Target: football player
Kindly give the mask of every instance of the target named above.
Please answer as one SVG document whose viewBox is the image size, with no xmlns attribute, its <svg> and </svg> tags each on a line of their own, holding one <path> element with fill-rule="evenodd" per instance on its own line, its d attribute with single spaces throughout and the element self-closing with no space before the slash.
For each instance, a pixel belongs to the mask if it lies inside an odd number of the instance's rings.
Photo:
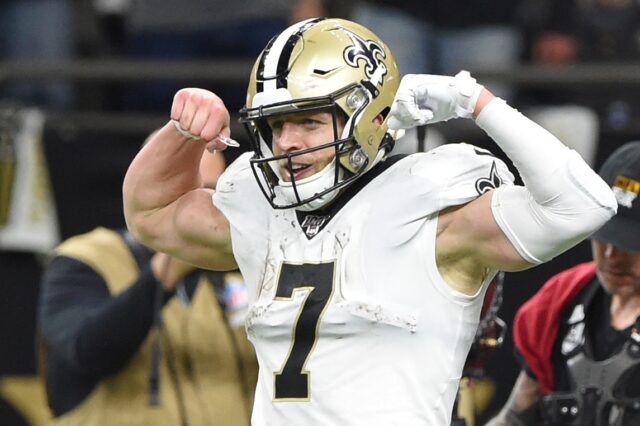
<svg viewBox="0 0 640 426">
<path fill-rule="evenodd" d="M 189 88 L 176 92 L 169 122 L 135 158 L 124 181 L 125 215 L 131 231 L 148 245 L 209 269 L 240 269 L 250 289 L 251 305 L 245 326 L 256 349 L 260 369 L 252 420 L 253 424 L 355 424 L 448 425 L 460 377 L 477 328 L 485 290 L 498 270 L 521 270 L 546 261 L 584 239 L 616 213 L 616 203 L 611 190 L 576 153 L 479 84 L 466 72 L 450 76 L 410 75 L 401 78 L 389 48 L 372 31 L 347 20 L 318 18 L 296 23 L 269 41 L 250 74 L 246 106 L 239 112 L 252 142 L 252 152 L 241 155 L 221 176 L 215 192 L 199 189 L 198 162 L 204 149 L 224 149 L 229 142 L 229 114 L 220 98 L 205 89 Z M 391 153 L 399 130 L 456 118 L 474 119 L 512 159 L 527 186 L 516 186 L 505 164 L 487 151 L 465 144 L 453 144 L 409 156 L 395 156 Z"/>
</svg>

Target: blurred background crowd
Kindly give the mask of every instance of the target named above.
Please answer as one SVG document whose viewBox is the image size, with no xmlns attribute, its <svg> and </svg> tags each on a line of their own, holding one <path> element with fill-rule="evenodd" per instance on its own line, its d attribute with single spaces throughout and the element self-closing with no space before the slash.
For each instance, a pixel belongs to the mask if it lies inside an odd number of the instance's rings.
<svg viewBox="0 0 640 426">
<path fill-rule="evenodd" d="M 463 68 L 579 152 L 595 168 L 622 143 L 640 138 L 640 3 L 630 0 L 492 0 L 480 1 L 424 0 L 341 0 L 179 0 L 5 0 L 0 3 L 0 331 L 0 425 L 42 425 L 48 421 L 44 391 L 37 378 L 36 336 L 38 303 L 47 253 L 62 241 L 100 226 L 116 229 L 123 228 L 121 185 L 127 166 L 148 134 L 165 123 L 173 94 L 180 87 L 203 87 L 220 94 L 233 115 L 243 105 L 248 74 L 255 58 L 273 35 L 299 19 L 315 16 L 344 17 L 366 25 L 386 41 L 395 54 L 401 73 L 438 73 L 452 75 Z M 550 262 L 526 272 L 506 274 L 498 315 L 510 326 L 517 308 L 534 293 L 549 276 L 591 256 L 587 241 Z M 481 420 L 503 406 L 519 368 L 513 354 L 511 338 L 507 332 L 504 344 L 483 360 L 482 370 L 489 383 Z M 451 142 L 465 141 L 500 152 L 476 127 L 462 121 L 442 123 L 410 132 L 396 145 L 399 152 L 414 152 Z M 232 135 L 242 147 L 224 151 L 227 164 L 249 147 L 242 130 L 232 119 Z"/>
</svg>

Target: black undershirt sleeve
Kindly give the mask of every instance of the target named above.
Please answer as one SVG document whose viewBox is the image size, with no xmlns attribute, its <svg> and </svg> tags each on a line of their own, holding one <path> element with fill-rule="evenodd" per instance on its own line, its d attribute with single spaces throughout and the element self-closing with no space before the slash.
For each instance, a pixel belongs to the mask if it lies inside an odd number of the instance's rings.
<svg viewBox="0 0 640 426">
<path fill-rule="evenodd" d="M 50 352 L 54 353 L 79 373 L 99 378 L 110 375 L 120 370 L 137 350 L 146 337 L 153 323 L 155 293 L 160 283 L 156 280 L 147 264 L 133 284 L 123 292 L 115 296 L 111 295 L 103 278 L 87 265 L 75 259 L 60 256 L 54 259 L 47 269 L 43 278 L 39 307 L 39 328 Z M 163 304 L 172 297 L 172 293 L 164 292 Z"/>
</svg>

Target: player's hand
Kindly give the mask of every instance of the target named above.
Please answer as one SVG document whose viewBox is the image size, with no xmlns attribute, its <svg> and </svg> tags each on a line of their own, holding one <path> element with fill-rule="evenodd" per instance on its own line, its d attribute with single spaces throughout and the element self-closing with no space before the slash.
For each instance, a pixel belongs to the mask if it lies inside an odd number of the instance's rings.
<svg viewBox="0 0 640 426">
<path fill-rule="evenodd" d="M 227 145 L 224 141 L 228 140 L 230 133 L 230 116 L 222 100 L 215 94 L 207 90 L 196 88 L 185 88 L 180 90 L 175 94 L 171 110 L 171 118 L 178 132 L 183 136 L 189 139 L 205 141 L 208 150 L 224 150 Z"/>
<path fill-rule="evenodd" d="M 389 127 L 393 130 L 398 129 L 406 129 L 417 126 L 444 121 L 454 118 L 471 118 L 478 98 L 483 88 L 467 71 L 461 71 L 455 77 L 425 74 L 409 74 L 403 77 L 390 111 Z"/>
</svg>

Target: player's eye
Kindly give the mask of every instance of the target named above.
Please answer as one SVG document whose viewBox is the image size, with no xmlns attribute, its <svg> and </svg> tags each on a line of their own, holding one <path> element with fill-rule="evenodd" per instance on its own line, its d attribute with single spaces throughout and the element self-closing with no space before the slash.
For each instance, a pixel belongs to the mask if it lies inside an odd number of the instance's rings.
<svg viewBox="0 0 640 426">
<path fill-rule="evenodd" d="M 284 124 L 284 121 L 282 120 L 269 120 L 268 123 L 272 131 L 280 131 L 282 128 Z"/>
</svg>

